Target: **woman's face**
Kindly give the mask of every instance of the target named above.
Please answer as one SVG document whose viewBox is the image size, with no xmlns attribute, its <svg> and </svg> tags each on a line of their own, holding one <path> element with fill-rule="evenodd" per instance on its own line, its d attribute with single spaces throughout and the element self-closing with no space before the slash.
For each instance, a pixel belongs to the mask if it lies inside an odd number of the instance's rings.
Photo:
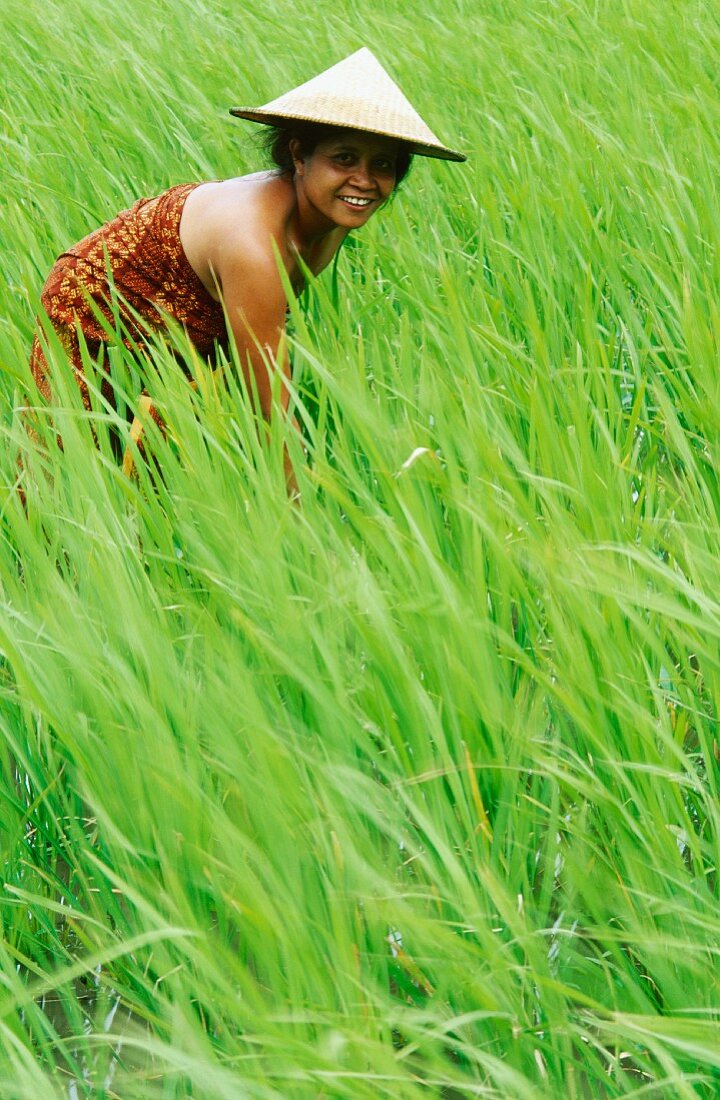
<svg viewBox="0 0 720 1100">
<path fill-rule="evenodd" d="M 318 224 L 326 223 L 328 230 L 339 225 L 349 230 L 362 226 L 389 197 L 395 187 L 396 165 L 399 143 L 388 138 L 349 130 L 339 130 L 334 134 L 320 142 L 310 155 L 302 156 L 299 141 L 291 142 L 290 149 L 294 157 L 296 186 L 302 212 Z"/>
</svg>

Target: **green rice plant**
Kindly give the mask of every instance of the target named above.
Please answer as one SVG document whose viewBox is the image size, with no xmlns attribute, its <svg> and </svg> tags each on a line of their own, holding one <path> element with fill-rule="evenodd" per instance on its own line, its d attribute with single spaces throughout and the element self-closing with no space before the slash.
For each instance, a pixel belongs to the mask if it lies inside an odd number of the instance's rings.
<svg viewBox="0 0 720 1100">
<path fill-rule="evenodd" d="M 709 1097 L 718 1094 L 718 695 L 720 690 L 718 442 L 717 17 L 692 0 L 468 5 L 367 5 L 362 13 L 325 3 L 230 8 L 219 0 L 173 4 L 8 3 L 4 22 L 1 366 L 0 761 L 2 900 L 0 1091 L 5 1098 L 404 1098 Z M 374 49 L 436 130 L 470 154 L 464 167 L 418 162 L 392 204 L 343 248 L 337 265 L 292 305 L 293 388 L 308 457 L 278 418 L 261 433 L 232 363 L 221 382 L 199 361 L 192 392 L 166 346 L 141 365 L 118 343 L 107 354 L 120 411 L 104 404 L 91 361 L 93 412 L 84 410 L 58 346 L 50 347 L 56 406 L 38 410 L 26 364 L 39 290 L 55 254 L 133 199 L 186 179 L 223 177 L 259 167 L 258 143 L 224 111 L 278 93 L 365 43 Z M 126 442 L 144 371 L 169 429 L 165 438 L 151 426 L 134 481 L 121 475 L 112 435 Z M 293 451 L 303 503 L 288 503 L 281 464 L 285 442 Z"/>
</svg>

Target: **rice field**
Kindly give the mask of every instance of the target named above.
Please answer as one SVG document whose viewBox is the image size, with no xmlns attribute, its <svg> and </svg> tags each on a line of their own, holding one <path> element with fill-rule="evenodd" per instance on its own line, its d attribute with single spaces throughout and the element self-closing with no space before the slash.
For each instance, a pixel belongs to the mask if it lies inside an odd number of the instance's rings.
<svg viewBox="0 0 720 1100">
<path fill-rule="evenodd" d="M 409 1100 L 714 1097 L 720 1094 L 720 743 L 720 488 L 719 11 L 700 0 L 489 0 L 352 5 L 302 0 L 239 8 L 220 0 L 5 0 L 0 28 L 3 183 L 0 193 L 0 726 L 0 1095 L 5 1100 Z M 121 408 L 84 411 L 58 347 L 53 360 L 59 406 L 27 435 L 28 354 L 39 291 L 55 256 L 136 198 L 184 181 L 230 177 L 262 166 L 256 129 L 227 115 L 230 105 L 263 103 L 362 46 L 370 46 L 442 140 L 469 153 L 465 166 L 418 159 L 396 198 L 342 249 L 339 262 L 291 306 L 294 388 L 308 455 L 291 439 L 303 504 L 291 506 L 284 491 L 282 423 L 260 440 L 238 375 L 223 387 L 197 362 L 198 392 L 191 392 L 166 349 L 153 356 L 154 393 L 171 433 L 149 432 L 152 463 L 124 478 L 110 444 L 141 389 L 137 364 L 118 346 L 110 357 Z"/>
</svg>

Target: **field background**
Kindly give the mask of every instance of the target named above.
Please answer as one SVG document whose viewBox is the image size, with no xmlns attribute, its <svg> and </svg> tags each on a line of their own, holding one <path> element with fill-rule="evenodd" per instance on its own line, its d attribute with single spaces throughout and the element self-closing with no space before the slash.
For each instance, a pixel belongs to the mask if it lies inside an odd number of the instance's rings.
<svg viewBox="0 0 720 1100">
<path fill-rule="evenodd" d="M 0 263 L 1 508 L 0 549 L 0 913 L 0 1094 L 4 1100 L 445 1098 L 716 1097 L 720 1091 L 720 952 L 717 698 L 720 687 L 719 294 L 720 14 L 701 0 L 459 0 L 346 4 L 301 0 L 239 6 L 216 0 L 4 0 L 2 20 Z M 200 392 L 192 396 L 160 349 L 155 390 L 173 434 L 154 443 L 164 478 L 123 479 L 107 443 L 111 414 L 98 403 L 93 430 L 57 360 L 63 454 L 46 419 L 32 448 L 20 424 L 34 307 L 50 263 L 62 249 L 135 199 L 185 180 L 231 176 L 261 165 L 253 127 L 227 116 L 228 106 L 264 102 L 363 45 L 374 50 L 443 141 L 468 151 L 466 166 L 418 160 L 395 202 L 373 220 L 293 312 L 294 362 L 310 460 L 299 471 L 303 507 L 289 506 L 282 486 L 282 427 L 261 447 L 238 386 L 216 387 L 198 365 Z M 117 351 L 111 366 L 131 405 L 139 388 L 135 366 Z M 26 511 L 15 492 L 18 447 L 25 452 Z"/>
</svg>

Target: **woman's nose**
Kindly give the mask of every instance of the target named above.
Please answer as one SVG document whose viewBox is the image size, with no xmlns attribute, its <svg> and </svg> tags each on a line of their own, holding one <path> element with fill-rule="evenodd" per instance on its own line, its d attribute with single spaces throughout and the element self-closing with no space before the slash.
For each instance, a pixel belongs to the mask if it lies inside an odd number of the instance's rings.
<svg viewBox="0 0 720 1100">
<path fill-rule="evenodd" d="M 364 162 L 358 162 L 354 167 L 352 178 L 355 183 L 360 187 L 369 188 L 373 186 L 373 181 L 369 165 Z"/>
</svg>

